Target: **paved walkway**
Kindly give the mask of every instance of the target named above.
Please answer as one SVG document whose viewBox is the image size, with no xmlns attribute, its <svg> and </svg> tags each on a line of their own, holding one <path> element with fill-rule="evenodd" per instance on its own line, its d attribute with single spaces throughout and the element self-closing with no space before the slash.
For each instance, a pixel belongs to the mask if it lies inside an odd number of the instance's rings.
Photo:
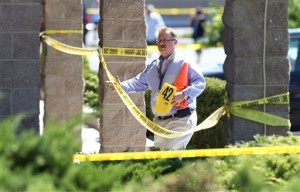
<svg viewBox="0 0 300 192">
<path fill-rule="evenodd" d="M 97 153 L 99 152 L 100 146 L 100 138 L 99 131 L 96 129 L 87 125 L 83 125 L 82 131 L 81 133 L 82 145 L 81 152 L 86 154 Z M 152 147 L 154 146 L 153 141 L 146 139 L 146 147 Z"/>
<path fill-rule="evenodd" d="M 97 129 L 86 124 L 85 123 L 82 127 L 81 134 L 81 139 L 82 143 L 81 152 L 87 154 L 99 153 L 100 147 L 100 137 L 99 132 Z M 42 135 L 44 127 L 43 119 L 44 113 L 44 103 L 41 99 L 40 102 L 40 113 L 39 117 L 40 123 L 40 134 Z M 147 147 L 151 147 L 153 146 L 153 142 L 151 140 L 147 139 L 146 140 L 146 145 Z"/>
</svg>

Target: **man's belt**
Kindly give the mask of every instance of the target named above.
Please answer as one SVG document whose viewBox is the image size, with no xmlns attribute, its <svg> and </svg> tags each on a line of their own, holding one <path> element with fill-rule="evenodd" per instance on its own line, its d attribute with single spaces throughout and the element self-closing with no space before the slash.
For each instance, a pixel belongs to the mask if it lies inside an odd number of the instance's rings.
<svg viewBox="0 0 300 192">
<path fill-rule="evenodd" d="M 185 117 L 189 115 L 191 115 L 191 114 L 193 110 L 190 109 L 190 108 L 186 108 L 184 109 L 178 110 L 175 114 L 167 116 L 155 116 L 160 120 L 165 120 L 175 117 L 181 118 Z"/>
</svg>

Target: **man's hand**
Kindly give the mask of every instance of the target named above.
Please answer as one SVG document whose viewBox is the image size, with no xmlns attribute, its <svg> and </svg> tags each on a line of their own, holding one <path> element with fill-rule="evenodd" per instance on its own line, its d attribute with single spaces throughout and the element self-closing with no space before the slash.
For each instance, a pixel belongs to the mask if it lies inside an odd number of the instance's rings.
<svg viewBox="0 0 300 192">
<path fill-rule="evenodd" d="M 185 94 L 182 92 L 177 92 L 174 96 L 172 101 L 171 104 L 174 105 L 178 105 L 182 102 L 184 101 Z"/>
<path fill-rule="evenodd" d="M 108 83 L 108 87 L 113 91 L 115 91 L 115 86 L 114 88 L 113 82 L 109 81 L 105 81 Z M 118 82 L 120 85 L 120 81 L 118 77 L 116 77 L 117 84 Z"/>
</svg>

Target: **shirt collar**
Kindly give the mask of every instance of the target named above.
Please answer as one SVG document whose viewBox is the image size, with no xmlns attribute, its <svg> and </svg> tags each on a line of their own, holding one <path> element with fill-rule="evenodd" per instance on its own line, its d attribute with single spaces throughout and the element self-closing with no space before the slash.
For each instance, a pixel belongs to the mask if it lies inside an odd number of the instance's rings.
<svg viewBox="0 0 300 192">
<path fill-rule="evenodd" d="M 164 58 L 160 55 L 158 59 L 159 59 L 159 63 L 161 60 L 162 62 L 166 61 L 167 62 L 172 58 L 175 53 L 175 51 L 166 59 L 162 59 Z"/>
</svg>

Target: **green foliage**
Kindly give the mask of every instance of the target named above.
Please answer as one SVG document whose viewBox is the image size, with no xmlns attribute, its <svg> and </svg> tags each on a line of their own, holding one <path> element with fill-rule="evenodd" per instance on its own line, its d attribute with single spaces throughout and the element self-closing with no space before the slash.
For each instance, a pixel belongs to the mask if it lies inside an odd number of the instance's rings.
<svg viewBox="0 0 300 192">
<path fill-rule="evenodd" d="M 291 28 L 299 28 L 300 26 L 300 5 L 299 0 L 288 0 L 288 27 Z"/>
<path fill-rule="evenodd" d="M 157 159 L 159 160 L 141 161 L 129 161 L 121 162 L 122 166 L 127 167 L 125 171 L 124 169 L 124 174 L 122 178 L 122 183 L 133 182 L 142 182 L 144 178 L 158 179 L 164 175 L 166 175 L 174 172 L 178 169 L 182 167 L 183 165 L 181 161 L 177 159 Z"/>
<path fill-rule="evenodd" d="M 205 47 L 214 47 L 223 46 L 224 25 L 222 19 L 223 12 L 218 10 L 221 10 L 221 7 L 219 5 L 212 3 L 209 7 L 210 12 L 207 15 L 209 19 L 209 21 L 204 24 L 205 29 L 206 33 L 204 38 L 199 40 L 199 43 Z M 299 0 L 288 0 L 288 28 L 299 28 L 300 26 L 300 5 Z M 191 37 L 191 35 L 188 36 Z"/>
<path fill-rule="evenodd" d="M 90 107 L 95 111 L 99 110 L 99 98 L 98 87 L 99 81 L 96 73 L 92 72 L 91 72 L 86 76 L 85 80 L 85 84 L 84 99 L 84 104 Z"/>
<path fill-rule="evenodd" d="M 222 19 L 223 12 L 223 8 L 219 5 L 215 3 L 212 3 L 209 7 L 209 11 L 206 15 L 207 19 L 205 23 L 203 25 L 205 29 L 205 34 L 203 38 L 199 39 L 196 43 L 202 44 L 200 45 L 205 48 L 210 47 L 218 47 L 223 46 L 223 45 L 224 25 Z M 180 36 L 183 38 L 191 38 L 192 34 L 191 33 L 187 33 Z"/>
<path fill-rule="evenodd" d="M 24 131 L 18 135 L 16 130 L 24 115 L 13 117 L 1 121 L 0 125 L 2 132 L 0 135 L 0 170 L 0 191 L 111 191 L 121 189 L 129 182 L 142 180 L 147 175 L 151 178 L 155 179 L 175 171 L 182 166 L 182 162 L 178 160 L 169 159 L 149 161 L 134 161 L 93 163 L 89 162 L 78 164 L 73 164 L 73 154 L 80 149 L 78 141 L 75 140 L 77 128 L 81 122 L 81 118 L 76 118 L 67 122 L 62 125 L 54 122 L 48 122 L 45 127 L 43 137 L 31 131 Z"/>
<path fill-rule="evenodd" d="M 85 84 L 84 95 L 84 104 L 89 107 L 93 109 L 96 112 L 100 111 L 99 110 L 99 95 L 98 91 L 99 81 L 97 74 L 97 72 L 90 70 L 88 61 L 86 57 L 83 57 L 83 71 L 84 69 L 83 74 Z"/>
<path fill-rule="evenodd" d="M 89 162 L 74 164 L 72 157 L 79 147 L 75 139 L 76 128 L 80 123 L 80 117 L 60 125 L 54 122 L 48 122 L 42 137 L 33 132 L 28 131 L 17 134 L 16 129 L 24 116 L 20 115 L 0 121 L 1 132 L 0 137 L 0 191 L 103 191 L 107 192 L 112 191 L 152 191 L 157 192 L 180 191 L 218 191 L 273 191 L 277 192 L 284 191 L 299 191 L 300 167 L 299 154 L 271 155 L 232 156 L 201 159 L 161 159 L 153 160 L 98 162 Z M 254 141 L 228 147 L 246 147 L 279 146 L 300 145 L 299 136 L 289 135 L 288 137 L 280 136 L 256 136 Z"/>
<path fill-rule="evenodd" d="M 144 96 L 146 108 L 146 117 L 148 117 L 148 119 L 153 120 L 154 116 L 152 112 L 151 103 L 151 95 L 152 91 L 151 90 L 147 90 L 146 92 L 145 90 Z"/>
<path fill-rule="evenodd" d="M 124 175 L 123 171 L 127 168 L 121 165 L 105 166 L 101 165 L 101 163 L 98 167 L 95 163 L 86 162 L 88 163 L 83 163 L 72 167 L 65 176 L 61 182 L 61 189 L 64 189 L 64 191 L 110 191 L 116 186 L 120 186 L 121 181 L 121 177 Z"/>
<path fill-rule="evenodd" d="M 264 188 L 265 188 L 267 184 L 264 179 L 265 179 L 264 174 L 263 176 L 262 170 L 256 169 L 252 167 L 249 167 L 249 165 L 254 164 L 252 163 L 254 162 L 245 160 L 242 164 L 236 171 L 236 173 L 229 182 L 228 190 L 235 190 L 239 191 L 244 192 L 260 191 Z"/>
<path fill-rule="evenodd" d="M 49 122 L 50 127 L 46 127 L 43 138 L 32 131 L 25 131 L 19 134 L 15 134 L 18 126 L 24 116 L 20 115 L 21 116 L 11 117 L 1 121 L 0 126 L 2 130 L 2 134 L 0 136 L 0 151 L 1 155 L 0 160 L 1 165 L 0 184 L 0 190 L 15 191 L 25 191 L 29 188 L 37 189 L 38 188 L 43 187 L 43 189 L 53 189 L 55 183 L 67 172 L 73 161 L 72 156 L 79 147 L 79 145 L 74 143 L 74 137 L 72 129 L 74 125 L 80 123 L 77 121 L 71 121 L 68 123 L 64 124 L 65 129 L 61 129 L 58 124 L 56 128 L 51 128 L 51 122 Z M 35 184 L 34 181 L 38 181 L 43 180 L 45 185 L 41 185 L 40 183 Z M 68 145 L 73 141 L 73 145 Z M 55 177 L 49 176 L 51 175 L 55 175 Z"/>
<path fill-rule="evenodd" d="M 197 125 L 204 121 L 211 114 L 220 107 L 224 105 L 225 89 L 226 81 L 221 80 L 216 78 L 206 78 L 206 87 L 202 94 L 197 97 L 197 110 L 198 120 Z M 225 134 L 222 121 L 219 121 L 217 125 L 212 128 L 195 132 L 188 146 L 190 148 L 213 148 L 224 147 L 226 143 Z"/>
<path fill-rule="evenodd" d="M 293 191 L 297 191 L 295 187 L 295 183 L 292 183 L 290 187 L 290 181 L 299 178 L 300 163 L 299 160 L 299 154 L 286 154 L 284 155 L 255 155 L 231 157 L 223 157 L 218 160 L 214 164 L 219 171 L 221 182 L 228 190 L 239 191 L 283 191 L 279 188 L 284 188 L 295 189 Z M 287 137 L 283 136 L 272 136 L 266 137 L 257 135 L 255 137 L 255 141 L 248 142 L 243 144 L 239 144 L 230 147 L 236 148 L 255 147 L 280 146 L 299 146 L 300 143 L 299 136 L 291 135 Z"/>
<path fill-rule="evenodd" d="M 193 191 L 195 192 L 200 190 L 202 192 L 220 191 L 220 186 L 217 180 L 217 171 L 212 165 L 212 164 L 205 161 L 198 161 L 195 163 L 187 163 L 182 170 L 181 168 L 176 172 L 165 177 L 156 185 L 159 190 L 157 191 Z"/>
<path fill-rule="evenodd" d="M 157 192 L 180 191 L 191 191 L 189 192 L 198 191 L 219 191 L 219 185 L 217 179 L 216 181 L 217 176 L 217 172 L 211 164 L 205 161 L 200 160 L 195 162 L 186 162 L 182 168 L 178 168 L 176 171 L 159 178 L 155 179 L 152 177 L 145 177 L 140 181 L 132 182 L 126 185 L 123 191 L 149 191 Z"/>
<path fill-rule="evenodd" d="M 223 45 L 224 25 L 222 21 L 222 16 L 223 12 L 220 6 L 216 4 L 211 4 L 209 8 L 208 19 L 209 17 L 211 21 L 208 21 L 204 23 L 205 32 L 205 36 L 203 39 L 199 40 L 199 43 L 205 47 L 218 47 Z"/>
</svg>

